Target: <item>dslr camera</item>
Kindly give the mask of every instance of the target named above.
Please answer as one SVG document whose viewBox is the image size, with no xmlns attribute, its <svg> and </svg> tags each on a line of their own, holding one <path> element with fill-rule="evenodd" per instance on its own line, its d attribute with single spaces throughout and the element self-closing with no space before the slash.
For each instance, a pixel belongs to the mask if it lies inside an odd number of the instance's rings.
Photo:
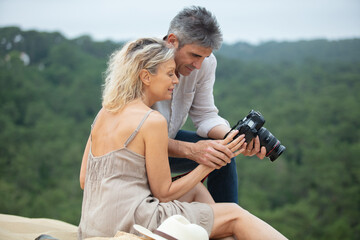
<svg viewBox="0 0 360 240">
<path fill-rule="evenodd" d="M 234 138 L 238 137 L 242 134 L 245 134 L 245 141 L 248 143 L 257 136 L 259 136 L 260 144 L 261 146 L 265 146 L 266 150 L 266 155 L 271 161 L 275 161 L 286 149 L 275 136 L 271 133 L 265 128 L 263 127 L 265 120 L 261 113 L 257 111 L 251 110 L 247 116 L 243 119 L 238 121 L 238 123 L 230 130 L 239 130 L 239 132 Z M 226 137 L 229 133 L 224 136 Z"/>
</svg>

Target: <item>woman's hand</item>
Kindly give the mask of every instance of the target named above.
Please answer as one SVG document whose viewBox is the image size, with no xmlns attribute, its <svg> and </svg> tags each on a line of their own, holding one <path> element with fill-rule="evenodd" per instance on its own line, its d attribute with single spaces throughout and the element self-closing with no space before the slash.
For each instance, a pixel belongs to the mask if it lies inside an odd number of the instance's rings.
<svg viewBox="0 0 360 240">
<path fill-rule="evenodd" d="M 233 154 L 232 158 L 233 157 L 235 157 L 241 153 L 243 153 L 245 150 L 246 149 L 245 136 L 244 134 L 240 135 L 234 139 L 234 137 L 238 134 L 238 130 L 234 130 L 230 132 L 224 140 L 219 140 L 221 144 L 225 145 Z"/>
</svg>

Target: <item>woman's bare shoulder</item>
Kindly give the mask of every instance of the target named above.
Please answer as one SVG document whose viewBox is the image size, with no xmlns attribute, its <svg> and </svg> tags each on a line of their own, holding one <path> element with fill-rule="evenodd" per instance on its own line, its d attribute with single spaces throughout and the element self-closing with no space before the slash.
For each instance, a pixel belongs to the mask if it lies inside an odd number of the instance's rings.
<svg viewBox="0 0 360 240">
<path fill-rule="evenodd" d="M 142 134 L 144 134 L 144 136 L 152 137 L 156 137 L 155 135 L 166 131 L 167 133 L 167 122 L 164 116 L 160 113 L 156 111 L 152 111 L 148 116 L 142 126 L 141 129 Z"/>
<path fill-rule="evenodd" d="M 150 114 L 147 121 L 147 127 L 167 127 L 167 121 L 165 117 L 159 112 L 155 110 L 150 113 Z"/>
</svg>

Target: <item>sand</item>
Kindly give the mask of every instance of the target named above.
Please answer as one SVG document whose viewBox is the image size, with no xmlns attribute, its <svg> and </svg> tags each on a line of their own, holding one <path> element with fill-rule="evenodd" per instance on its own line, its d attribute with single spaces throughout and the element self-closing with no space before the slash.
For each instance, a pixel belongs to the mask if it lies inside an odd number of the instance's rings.
<svg viewBox="0 0 360 240">
<path fill-rule="evenodd" d="M 11 215 L 4 214 L 0 214 L 0 239 L 13 240 L 33 240 L 42 234 L 49 235 L 60 240 L 77 240 L 77 226 L 64 222 L 57 220 L 42 218 L 29 218 Z"/>
<path fill-rule="evenodd" d="M 78 227 L 74 225 L 61 221 L 52 219 L 40 218 L 29 218 L 11 215 L 4 214 L 0 214 L 0 240 L 34 240 L 38 237 L 43 234 L 48 235 L 56 239 L 61 240 L 77 240 L 77 231 Z M 110 238 L 105 238 L 101 237 L 91 238 L 85 240 L 129 240 L 150 239 L 148 238 L 144 238 L 131 234 L 119 231 L 114 237 Z"/>
</svg>

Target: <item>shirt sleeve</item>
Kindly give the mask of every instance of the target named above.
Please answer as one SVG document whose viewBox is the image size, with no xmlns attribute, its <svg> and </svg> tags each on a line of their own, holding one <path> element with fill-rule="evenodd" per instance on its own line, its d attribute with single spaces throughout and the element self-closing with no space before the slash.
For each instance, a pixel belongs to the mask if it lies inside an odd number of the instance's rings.
<svg viewBox="0 0 360 240">
<path fill-rule="evenodd" d="M 215 56 L 212 53 L 203 63 L 202 67 L 199 71 L 198 77 L 196 83 L 196 90 L 193 102 L 189 112 L 189 115 L 193 122 L 199 136 L 204 137 L 208 137 L 208 132 L 214 127 L 218 125 L 225 125 L 230 126 L 228 121 L 218 115 L 218 110 L 214 102 L 213 89 L 215 81 L 215 74 L 217 63 Z"/>
</svg>

